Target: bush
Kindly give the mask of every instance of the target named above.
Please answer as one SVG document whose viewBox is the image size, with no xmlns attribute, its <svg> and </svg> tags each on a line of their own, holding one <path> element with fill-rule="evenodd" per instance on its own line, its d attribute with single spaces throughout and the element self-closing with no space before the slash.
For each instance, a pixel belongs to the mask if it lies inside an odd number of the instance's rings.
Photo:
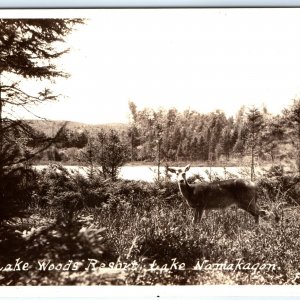
<svg viewBox="0 0 300 300">
<path fill-rule="evenodd" d="M 32 197 L 37 186 L 36 181 L 37 173 L 30 168 L 26 168 L 22 166 L 12 168 L 5 168 L 3 173 L 2 178 L 0 178 L 1 189 L 0 196 L 0 222 L 9 218 L 14 217 L 19 217 L 24 215 L 25 211 L 31 203 Z"/>
<path fill-rule="evenodd" d="M 265 174 L 263 178 L 260 179 L 258 183 L 259 189 L 263 196 L 267 196 L 270 201 L 279 204 L 279 202 L 289 205 L 300 205 L 300 175 L 294 175 L 285 173 L 284 168 L 280 165 L 276 165 L 271 167 L 269 171 Z"/>
<path fill-rule="evenodd" d="M 11 231 L 6 229 L 4 234 L 0 240 L 0 251 L 1 249 L 0 262 L 1 266 L 5 265 L 19 258 L 20 260 L 20 253 L 22 253 L 21 261 L 26 261 L 31 267 L 28 271 L 8 272 L 7 276 L 0 276 L 3 284 L 15 285 L 16 284 L 32 285 L 37 284 L 60 285 L 72 284 L 72 280 L 71 276 L 74 271 L 74 267 L 80 273 L 84 270 L 83 263 L 89 258 L 100 260 L 114 260 L 116 257 L 106 244 L 104 237 L 105 228 L 100 228 L 96 225 L 92 224 L 89 216 L 83 216 L 76 218 L 71 213 L 46 226 L 33 227 L 29 230 L 17 231 Z"/>
<path fill-rule="evenodd" d="M 44 169 L 39 175 L 35 197 L 38 205 L 45 207 L 50 205 L 55 207 L 79 209 L 93 207 L 101 207 L 102 204 L 114 200 L 113 202 L 124 201 L 130 203 L 135 207 L 150 209 L 150 204 L 149 199 L 153 197 L 159 197 L 160 201 L 167 203 L 171 203 L 179 198 L 177 183 L 171 182 L 164 182 L 159 186 L 142 181 L 118 180 L 119 181 L 104 180 L 100 175 L 89 178 L 83 176 L 76 172 L 72 174 L 65 168 L 57 164 L 50 164 L 48 168 Z"/>
<path fill-rule="evenodd" d="M 85 207 L 92 207 L 99 206 L 104 201 L 108 199 L 105 189 L 105 183 L 99 178 L 91 180 L 78 173 L 74 172 L 72 174 L 65 168 L 58 164 L 51 164 L 39 174 L 37 190 L 36 191 L 36 197 L 38 204 L 44 207 L 50 205 L 59 208 L 76 209 L 81 209 Z"/>
</svg>

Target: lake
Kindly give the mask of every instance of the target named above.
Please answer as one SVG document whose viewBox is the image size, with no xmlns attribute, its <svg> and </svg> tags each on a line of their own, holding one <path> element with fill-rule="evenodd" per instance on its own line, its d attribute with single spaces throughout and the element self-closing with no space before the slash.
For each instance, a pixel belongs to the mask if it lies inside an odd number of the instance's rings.
<svg viewBox="0 0 300 300">
<path fill-rule="evenodd" d="M 198 175 L 202 176 L 205 180 L 209 181 L 209 174 L 216 175 L 224 179 L 228 178 L 228 173 L 235 175 L 242 178 L 250 178 L 250 168 L 242 167 L 210 167 L 191 167 L 187 173 L 187 177 L 194 175 Z M 157 178 L 157 166 L 123 166 L 118 176 L 123 179 L 134 180 L 140 180 L 150 182 L 154 182 L 155 178 Z M 83 175 L 87 175 L 87 168 L 80 166 L 63 166 L 69 171 L 73 171 L 78 172 Z M 34 167 L 38 170 L 41 170 L 47 168 L 47 165 L 38 165 Z M 165 176 L 165 168 L 161 166 L 161 176 Z M 175 179 L 175 175 L 172 174 L 172 179 Z"/>
</svg>

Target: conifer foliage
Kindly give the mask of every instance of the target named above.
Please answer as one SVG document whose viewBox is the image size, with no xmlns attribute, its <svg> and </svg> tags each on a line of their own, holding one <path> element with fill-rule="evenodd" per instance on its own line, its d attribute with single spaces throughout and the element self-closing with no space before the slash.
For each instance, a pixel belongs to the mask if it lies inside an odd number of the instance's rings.
<svg viewBox="0 0 300 300">
<path fill-rule="evenodd" d="M 19 208 L 24 207 L 24 191 L 28 186 L 26 179 L 32 172 L 29 166 L 30 160 L 38 153 L 44 150 L 53 143 L 53 139 L 45 138 L 38 135 L 32 127 L 18 118 L 16 110 L 22 108 L 29 111 L 30 105 L 40 103 L 44 101 L 58 99 L 47 87 L 34 94 L 29 93 L 24 86 L 24 81 L 28 79 L 43 80 L 52 80 L 58 77 L 68 77 L 68 74 L 57 68 L 55 61 L 69 50 L 61 44 L 76 24 L 84 23 L 82 19 L 0 19 L 0 222 L 10 216 L 18 214 Z M 30 147 L 29 144 L 34 144 L 35 148 Z M 59 130 L 56 137 L 61 134 Z M 34 86 L 38 86 L 38 80 Z"/>
</svg>

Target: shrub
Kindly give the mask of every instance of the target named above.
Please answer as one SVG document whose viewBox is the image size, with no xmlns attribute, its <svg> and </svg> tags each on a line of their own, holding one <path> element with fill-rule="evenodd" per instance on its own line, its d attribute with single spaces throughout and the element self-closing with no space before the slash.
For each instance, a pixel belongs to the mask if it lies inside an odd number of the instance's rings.
<svg viewBox="0 0 300 300">
<path fill-rule="evenodd" d="M 36 180 L 37 174 L 30 168 L 26 168 L 23 166 L 12 168 L 4 168 L 2 177 L 0 179 L 1 188 L 0 197 L 0 222 L 7 219 L 12 217 L 16 217 L 24 215 L 25 211 L 31 203 L 33 193 L 36 188 Z"/>
<path fill-rule="evenodd" d="M 300 194 L 300 179 L 299 175 L 294 175 L 285 173 L 284 168 L 280 165 L 276 165 L 271 167 L 269 171 L 265 174 L 263 178 L 260 179 L 258 183 L 259 189 L 263 195 L 268 197 L 272 201 L 270 202 L 275 202 L 279 204 L 279 202 L 290 205 L 300 204 L 299 198 Z"/>
</svg>

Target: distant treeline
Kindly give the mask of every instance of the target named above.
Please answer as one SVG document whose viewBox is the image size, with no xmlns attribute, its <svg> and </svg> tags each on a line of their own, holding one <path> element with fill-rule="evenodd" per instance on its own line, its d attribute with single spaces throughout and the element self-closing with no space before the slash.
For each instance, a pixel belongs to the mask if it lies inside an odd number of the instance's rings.
<svg viewBox="0 0 300 300">
<path fill-rule="evenodd" d="M 89 140 L 100 133 L 103 135 L 113 130 L 118 136 L 120 141 L 127 149 L 127 161 L 195 161 L 212 162 L 221 160 L 226 161 L 236 158 L 255 156 L 263 160 L 271 161 L 287 158 L 295 158 L 294 150 L 299 148 L 297 142 L 299 137 L 297 123 L 297 111 L 300 102 L 296 101 L 280 115 L 273 115 L 269 113 L 266 107 L 259 109 L 255 107 L 247 108 L 242 106 L 234 117 L 228 117 L 220 110 L 205 114 L 191 110 L 180 112 L 176 108 L 155 110 L 148 108 L 139 111 L 134 102 L 129 102 L 130 118 L 130 123 L 122 125 L 118 124 L 118 128 L 110 127 L 100 127 L 95 130 L 94 126 L 82 128 L 70 129 L 66 127 L 61 133 L 55 147 L 47 150 L 47 155 L 43 154 L 43 159 L 68 161 L 69 160 L 76 161 L 80 160 L 80 154 L 78 150 L 87 148 Z"/>
<path fill-rule="evenodd" d="M 130 142 L 131 160 L 155 160 L 158 156 L 167 161 L 195 161 L 212 162 L 221 160 L 227 161 L 233 158 L 251 157 L 255 156 L 265 160 L 273 161 L 278 158 L 282 159 L 288 154 L 286 150 L 293 139 L 294 125 L 291 121 L 294 108 L 299 106 L 298 101 L 289 109 L 285 110 L 282 115 L 275 116 L 269 113 L 266 107 L 259 109 L 255 107 L 247 108 L 243 105 L 234 117 L 228 117 L 220 110 L 205 114 L 191 110 L 180 112 L 175 109 L 153 111 L 152 109 L 137 110 L 137 106 L 131 101 L 129 104 L 131 119 L 128 135 Z"/>
</svg>

